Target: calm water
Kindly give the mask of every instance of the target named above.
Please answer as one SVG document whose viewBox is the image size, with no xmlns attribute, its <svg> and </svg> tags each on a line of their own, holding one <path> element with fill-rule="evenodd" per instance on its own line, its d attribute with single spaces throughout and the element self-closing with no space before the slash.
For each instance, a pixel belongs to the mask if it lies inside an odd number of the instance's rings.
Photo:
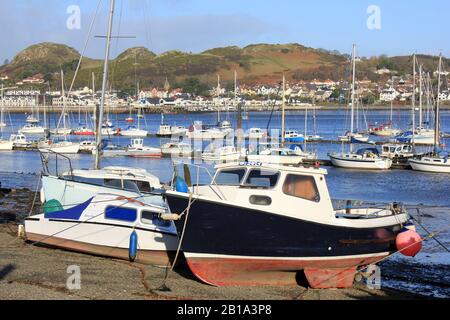
<svg viewBox="0 0 450 320">
<path fill-rule="evenodd" d="M 327 180 L 332 197 L 336 199 L 347 199 L 380 202 L 401 202 L 413 205 L 438 206 L 439 208 L 423 208 L 421 220 L 428 230 L 439 233 L 438 237 L 448 247 L 450 243 L 450 202 L 450 175 L 421 173 L 407 170 L 394 170 L 383 172 L 376 172 L 345 170 L 334 168 L 328 168 Z M 414 259 L 407 259 L 400 256 L 395 256 L 382 266 L 383 286 L 398 288 L 431 296 L 450 297 L 450 254 L 432 240 L 424 242 L 424 250 Z M 35 190 L 42 166 L 38 152 L 0 152 L 0 177 L 3 187 L 25 187 Z M 143 168 L 156 175 L 164 182 L 170 181 L 172 174 L 172 163 L 170 159 L 103 158 L 102 165 L 120 165 Z M 335 139 L 348 129 L 348 114 L 344 111 L 317 111 L 316 116 L 316 132 L 326 139 Z M 165 115 L 165 123 L 187 126 L 200 119 L 205 124 L 215 124 L 216 114 L 212 114 Z M 248 121 L 244 121 L 244 128 L 259 127 L 265 129 L 270 113 L 250 113 Z M 304 112 L 292 112 L 287 115 L 287 128 L 304 132 Z M 308 147 L 318 152 L 320 158 L 326 159 L 327 152 L 342 150 L 341 144 L 313 144 Z M 93 157 L 89 155 L 75 155 L 70 157 L 74 168 L 91 168 L 93 163 Z M 161 119 L 159 115 L 147 115 L 141 126 L 153 133 L 157 132 Z M 410 111 L 395 112 L 394 121 L 401 128 L 407 128 L 411 122 Z M 368 112 L 367 119 L 369 123 L 385 123 L 389 117 L 389 111 Z M 26 115 L 12 114 L 11 118 L 15 131 L 25 124 Z M 450 113 L 445 110 L 442 114 L 443 132 L 450 132 Z M 125 119 L 128 115 L 111 115 L 117 127 L 126 128 Z M 279 113 L 274 113 L 270 129 L 280 129 L 281 117 Z M 149 146 L 158 146 L 167 141 L 156 138 L 145 138 L 145 144 Z M 127 145 L 130 140 L 119 137 L 113 137 L 113 144 Z M 309 133 L 314 133 L 312 116 L 308 121 Z M 200 178 L 201 182 L 209 182 L 208 176 L 202 171 Z M 77 116 L 70 127 L 78 126 Z M 230 120 L 235 124 L 235 114 L 230 114 Z M 427 236 L 423 229 L 417 228 L 423 236 Z M 55 118 L 49 121 L 54 126 Z M 206 166 L 212 173 L 213 167 Z"/>
<path fill-rule="evenodd" d="M 333 168 L 329 168 L 328 182 L 333 198 L 369 200 L 389 202 L 394 201 L 416 204 L 450 206 L 450 198 L 447 193 L 450 188 L 450 175 L 429 174 L 410 171 L 396 170 L 384 172 L 351 171 Z M 0 152 L 0 172 L 15 172 L 38 173 L 42 170 L 38 152 L 15 152 Z M 326 139 L 334 139 L 346 131 L 349 116 L 346 111 L 316 111 L 316 132 Z M 170 181 L 172 174 L 172 165 L 170 159 L 103 158 L 103 165 L 122 165 L 145 168 L 156 175 L 163 181 Z M 169 124 L 187 126 L 200 119 L 205 124 L 215 124 L 217 115 L 213 113 L 206 114 L 165 115 L 165 122 Z M 270 113 L 249 113 L 249 121 L 244 121 L 244 129 L 253 127 L 266 128 Z M 287 128 L 304 131 L 304 112 L 291 112 L 286 115 Z M 339 151 L 344 147 L 339 144 L 309 144 L 308 149 L 318 152 L 319 158 L 327 159 L 327 152 Z M 147 129 L 151 133 L 156 133 L 161 121 L 160 115 L 146 115 L 146 119 L 141 121 L 141 126 Z M 71 157 L 73 168 L 88 168 L 92 166 L 93 157 L 89 155 L 75 155 Z M 389 111 L 374 111 L 367 114 L 367 123 L 385 123 L 389 118 Z M 394 114 L 395 124 L 402 128 L 407 128 L 411 120 L 411 115 L 409 111 L 396 112 Z M 25 124 L 26 116 L 22 114 L 12 114 L 10 117 L 15 131 Z M 128 115 L 110 115 L 117 127 L 126 128 L 125 119 Z M 450 113 L 445 110 L 442 114 L 443 131 L 450 132 Z M 273 113 L 270 129 L 277 129 L 281 127 L 281 113 Z M 156 138 L 145 138 L 145 144 L 149 146 L 159 146 L 168 140 Z M 129 138 L 113 137 L 111 142 L 121 145 L 129 145 Z M 311 111 L 308 118 L 309 134 L 315 130 Z M 71 115 L 71 127 L 78 127 L 78 115 Z M 49 123 L 53 126 L 57 121 L 57 115 L 49 115 Z M 229 118 L 235 126 L 236 114 L 230 113 Z M 360 115 L 361 128 L 363 126 L 362 115 Z M 5 132 L 4 137 L 8 137 L 9 133 Z M 226 118 L 226 113 L 222 113 L 222 117 Z M 77 136 L 73 140 L 81 140 Z M 30 180 L 22 182 L 26 185 Z"/>
</svg>

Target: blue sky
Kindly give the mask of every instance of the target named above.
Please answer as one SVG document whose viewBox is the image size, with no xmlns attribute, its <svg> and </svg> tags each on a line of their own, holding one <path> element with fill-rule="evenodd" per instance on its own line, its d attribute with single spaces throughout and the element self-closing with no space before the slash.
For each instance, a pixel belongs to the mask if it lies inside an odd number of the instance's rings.
<svg viewBox="0 0 450 320">
<path fill-rule="evenodd" d="M 311 47 L 350 52 L 352 43 L 356 43 L 360 55 L 368 56 L 384 54 L 393 55 L 408 55 L 414 53 L 438 54 L 441 50 L 445 56 L 450 56 L 449 27 L 447 20 L 450 13 L 450 1 L 446 0 L 323 0 L 319 1 L 283 0 L 116 0 L 115 34 L 136 36 L 136 39 L 124 39 L 114 43 L 112 49 L 113 56 L 131 46 L 144 46 L 157 53 L 169 50 L 181 50 L 191 52 L 199 52 L 214 47 L 232 45 L 243 46 L 254 43 L 299 43 Z M 47 41 L 67 44 L 81 51 L 86 38 L 90 21 L 98 0 L 0 0 L 0 61 L 13 58 L 19 51 L 32 44 Z M 65 12 L 69 5 L 78 5 L 81 10 L 81 30 L 69 30 L 65 24 L 70 15 Z M 371 5 L 377 5 L 381 11 L 381 30 L 369 30 L 366 23 L 369 16 L 366 9 Z M 101 9 L 94 28 L 94 35 L 105 34 L 108 0 L 101 0 Z M 91 39 L 87 51 L 87 56 L 100 58 L 104 49 L 103 40 Z"/>
</svg>

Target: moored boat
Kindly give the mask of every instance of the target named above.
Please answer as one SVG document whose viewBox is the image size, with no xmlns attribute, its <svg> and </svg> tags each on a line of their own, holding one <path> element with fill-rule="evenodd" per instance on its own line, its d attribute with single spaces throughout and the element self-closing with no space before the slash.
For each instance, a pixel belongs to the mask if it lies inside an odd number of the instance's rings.
<svg viewBox="0 0 450 320">
<path fill-rule="evenodd" d="M 374 263 L 396 251 L 396 238 L 408 221 L 408 213 L 399 205 L 393 205 L 382 208 L 350 208 L 336 211 L 333 207 L 326 183 L 326 170 L 293 166 L 268 166 L 256 163 L 241 163 L 216 166 L 217 171 L 211 183 L 205 186 L 198 185 L 167 191 L 165 195 L 172 213 L 189 212 L 180 215 L 180 220 L 176 222 L 179 235 L 183 237 L 182 248 L 191 271 L 203 282 L 217 286 L 276 285 L 296 285 L 300 274 L 304 274 L 312 288 L 351 288 L 357 268 Z"/>
</svg>

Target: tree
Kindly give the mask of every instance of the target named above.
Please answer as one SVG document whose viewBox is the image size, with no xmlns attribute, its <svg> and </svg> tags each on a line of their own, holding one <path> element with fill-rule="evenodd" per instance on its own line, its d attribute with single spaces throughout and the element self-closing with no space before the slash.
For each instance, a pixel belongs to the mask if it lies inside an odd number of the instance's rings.
<svg viewBox="0 0 450 320">
<path fill-rule="evenodd" d="M 5 59 L 3 65 L 8 65 L 10 63 L 9 59 Z"/>
<path fill-rule="evenodd" d="M 194 77 L 190 77 L 185 79 L 182 83 L 176 85 L 176 87 L 182 88 L 184 93 L 190 93 L 196 95 L 196 96 L 201 95 L 208 95 L 209 92 L 209 88 L 207 84 L 201 83 L 199 79 Z"/>
</svg>

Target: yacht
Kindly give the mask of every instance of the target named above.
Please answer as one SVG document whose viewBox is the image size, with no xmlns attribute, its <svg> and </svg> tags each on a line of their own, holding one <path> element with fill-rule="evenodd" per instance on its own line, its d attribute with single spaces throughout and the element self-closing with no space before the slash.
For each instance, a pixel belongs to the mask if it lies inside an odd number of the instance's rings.
<svg viewBox="0 0 450 320">
<path fill-rule="evenodd" d="M 96 145 L 95 141 L 91 140 L 85 140 L 80 142 L 80 152 L 86 152 L 91 153 L 96 149 Z"/>
<path fill-rule="evenodd" d="M 249 152 L 246 158 L 251 162 L 260 162 L 266 164 L 294 165 L 302 163 L 305 159 L 310 159 L 313 155 L 306 153 L 300 153 L 299 150 L 294 150 L 290 148 L 285 147 L 275 146 L 272 144 L 258 144 L 255 151 L 249 151 Z"/>
<path fill-rule="evenodd" d="M 238 151 L 235 146 L 222 146 L 224 147 L 219 147 L 212 150 L 207 151 L 203 153 L 201 157 L 203 161 L 208 162 L 234 162 L 238 161 L 241 157 L 242 152 Z"/>
<path fill-rule="evenodd" d="M 348 288 L 352 287 L 358 267 L 373 264 L 397 251 L 396 238 L 410 222 L 405 208 L 398 204 L 380 207 L 370 207 L 335 209 L 331 200 L 326 181 L 327 170 L 319 168 L 309 168 L 298 166 L 269 166 L 252 162 L 219 165 L 210 184 L 189 186 L 182 181 L 191 181 L 189 171 L 184 179 L 178 176 L 175 190 L 166 190 L 165 195 L 171 212 L 178 213 L 176 224 L 179 236 L 183 237 L 182 248 L 189 268 L 198 279 L 205 283 L 216 286 L 297 285 L 300 274 L 304 275 L 312 288 Z"/>
<path fill-rule="evenodd" d="M 136 138 L 131 140 L 131 144 L 127 147 L 127 156 L 137 158 L 161 158 L 162 156 L 161 150 L 160 148 L 144 146 L 144 140 L 141 138 Z"/>
<path fill-rule="evenodd" d="M 356 87 L 355 89 L 356 81 L 356 45 L 353 45 L 352 56 L 352 66 L 353 72 L 351 98 L 351 128 L 340 140 L 344 142 L 350 142 L 350 148 L 349 152 L 341 152 L 329 153 L 328 155 L 333 165 L 337 167 L 349 169 L 359 169 L 382 170 L 390 169 L 392 165 L 392 160 L 387 158 L 382 158 L 376 148 L 363 148 L 354 153 L 353 143 L 364 143 L 368 141 L 368 138 L 358 133 L 355 133 L 354 127 L 355 125 L 354 118 L 356 102 Z"/>
<path fill-rule="evenodd" d="M 64 141 L 60 141 L 54 142 L 53 140 L 49 139 L 48 140 L 44 140 L 39 142 L 38 145 L 38 150 L 42 153 L 47 153 L 70 154 L 75 154 L 79 153 L 80 149 L 80 144 L 75 142 L 71 142 L 66 140 Z"/>
<path fill-rule="evenodd" d="M 35 123 L 30 123 L 28 124 L 27 124 L 18 131 L 19 134 L 32 135 L 43 135 L 46 133 L 47 129 Z"/>
<path fill-rule="evenodd" d="M 190 127 L 187 133 L 187 137 L 190 139 L 201 140 L 223 139 L 227 136 L 228 132 L 220 129 L 217 127 L 210 127 L 202 125 L 200 121 L 195 123 Z"/>
<path fill-rule="evenodd" d="M 328 154 L 333 166 L 342 168 L 351 169 L 381 170 L 386 170 L 390 169 L 393 163 L 392 159 L 381 157 L 377 148 L 361 148 L 357 152 L 341 153 L 332 153 Z"/>
<path fill-rule="evenodd" d="M 431 129 L 418 129 L 414 131 L 414 135 L 412 129 L 411 131 L 407 131 L 395 137 L 392 141 L 398 143 L 404 143 L 420 145 L 433 145 L 434 143 L 435 135 L 433 130 Z"/>
<path fill-rule="evenodd" d="M 82 126 L 74 130 L 73 134 L 79 136 L 93 136 L 95 135 L 95 131 L 94 130 L 89 128 L 86 126 Z"/>
<path fill-rule="evenodd" d="M 392 137 L 400 135 L 402 132 L 401 130 L 393 127 L 391 123 L 387 123 L 376 127 L 373 127 L 369 129 L 370 133 L 376 136 L 383 137 Z"/>
<path fill-rule="evenodd" d="M 193 150 L 190 144 L 181 142 L 176 142 L 172 141 L 164 144 L 161 147 L 161 151 L 164 157 L 165 156 L 172 156 L 185 157 L 189 157 L 193 154 Z"/>
<path fill-rule="evenodd" d="M 128 137 L 147 137 L 148 135 L 148 131 L 137 128 L 139 127 L 133 126 L 129 126 L 126 130 L 122 130 L 120 131 L 120 135 Z"/>
</svg>

